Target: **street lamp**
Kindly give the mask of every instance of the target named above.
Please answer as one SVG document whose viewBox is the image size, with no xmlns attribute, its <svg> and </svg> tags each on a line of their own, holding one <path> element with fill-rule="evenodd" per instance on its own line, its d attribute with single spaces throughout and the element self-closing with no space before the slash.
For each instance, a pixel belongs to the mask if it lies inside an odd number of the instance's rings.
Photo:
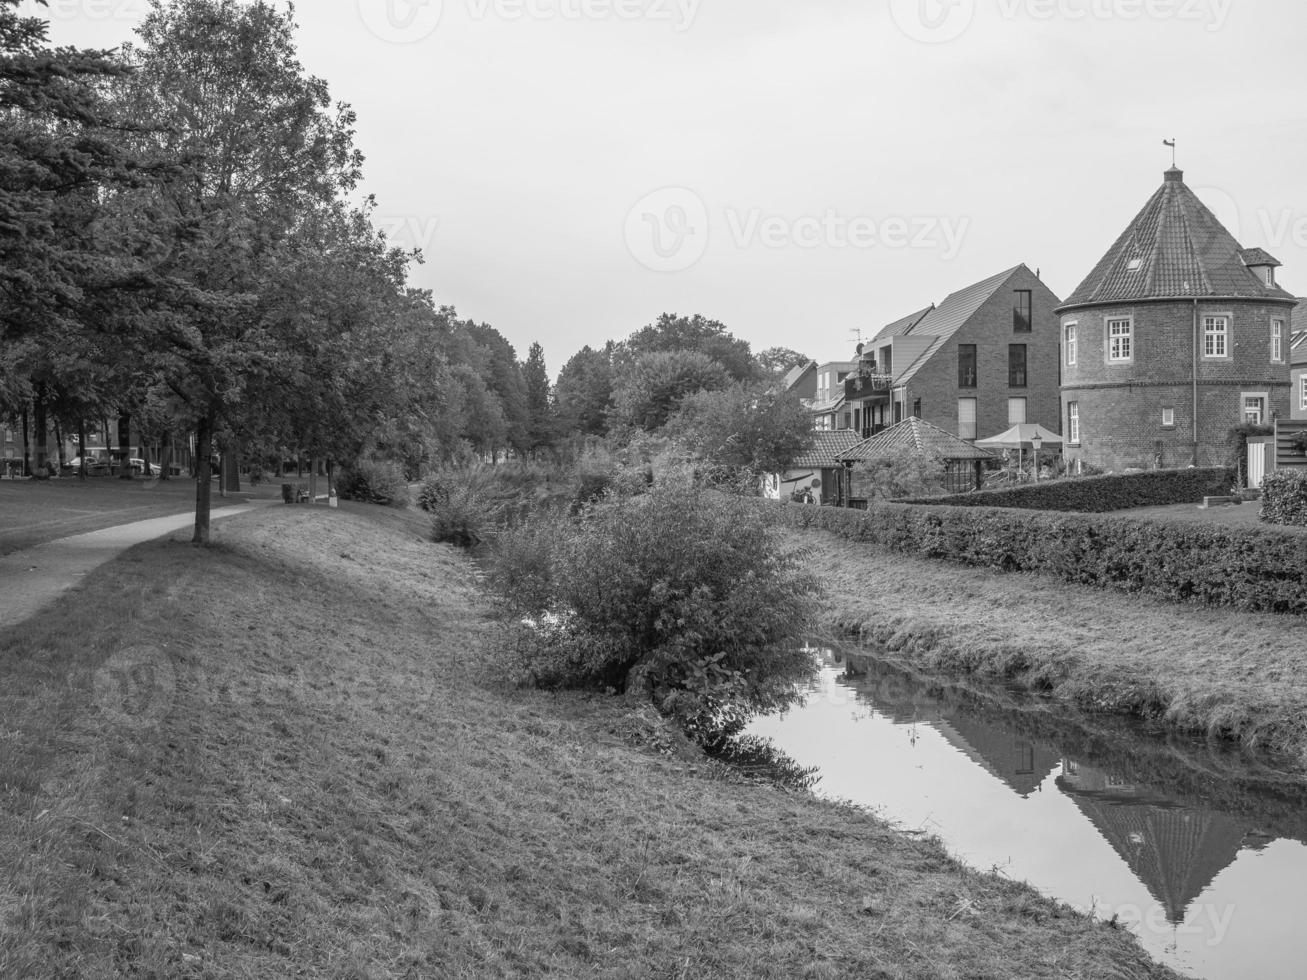
<svg viewBox="0 0 1307 980">
<path fill-rule="evenodd" d="M 1034 458 L 1034 478 L 1035 482 L 1039 482 L 1040 478 L 1040 453 L 1042 449 L 1043 439 L 1037 430 L 1031 439 Z"/>
</svg>

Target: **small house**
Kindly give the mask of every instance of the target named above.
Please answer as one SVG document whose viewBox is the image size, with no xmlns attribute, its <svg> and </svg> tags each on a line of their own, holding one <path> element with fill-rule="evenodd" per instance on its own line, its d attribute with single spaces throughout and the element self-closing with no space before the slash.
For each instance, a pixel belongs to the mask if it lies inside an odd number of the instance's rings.
<svg viewBox="0 0 1307 980">
<path fill-rule="evenodd" d="M 843 452 L 839 457 L 840 463 L 846 467 L 844 501 L 847 506 L 865 508 L 877 495 L 872 473 L 866 464 L 873 461 L 904 459 L 913 457 L 941 462 L 944 466 L 945 489 L 953 493 L 964 493 L 978 489 L 983 485 L 986 462 L 997 457 L 992 453 L 918 418 L 913 417 L 891 427 Z"/>
</svg>

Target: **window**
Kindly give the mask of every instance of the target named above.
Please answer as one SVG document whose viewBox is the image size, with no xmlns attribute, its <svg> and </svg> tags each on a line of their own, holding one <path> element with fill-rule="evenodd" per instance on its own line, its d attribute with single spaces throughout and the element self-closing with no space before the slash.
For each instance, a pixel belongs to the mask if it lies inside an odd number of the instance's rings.
<svg viewBox="0 0 1307 980">
<path fill-rule="evenodd" d="M 1204 356 L 1208 358 L 1224 358 L 1229 356 L 1229 316 L 1205 316 L 1203 320 L 1204 342 Z"/>
<path fill-rule="evenodd" d="M 1068 366 L 1074 366 L 1077 364 L 1078 352 L 1078 322 L 1071 322 L 1065 325 L 1065 336 L 1066 362 Z"/>
<path fill-rule="evenodd" d="M 913 417 L 920 419 L 922 416 L 922 403 L 921 399 L 915 399 L 913 403 L 913 411 L 912 413 Z"/>
<path fill-rule="evenodd" d="M 958 388 L 978 388 L 977 369 L 977 346 L 964 344 L 958 346 Z"/>
<path fill-rule="evenodd" d="M 1244 393 L 1241 398 L 1243 407 L 1242 416 L 1245 423 L 1256 425 L 1263 424 L 1266 414 L 1266 405 L 1267 395 L 1259 393 Z"/>
<path fill-rule="evenodd" d="M 893 350 L 892 346 L 885 346 L 880 349 L 879 356 L 879 373 L 887 375 L 893 375 Z"/>
<path fill-rule="evenodd" d="M 1009 387 L 1018 388 L 1023 388 L 1027 386 L 1027 344 L 1014 344 L 1009 346 Z"/>
<path fill-rule="evenodd" d="M 960 398 L 958 402 L 958 434 L 960 438 L 967 440 L 974 440 L 978 438 L 977 431 L 977 398 Z"/>
<path fill-rule="evenodd" d="M 1079 445 L 1081 441 L 1080 419 L 1078 402 L 1068 402 L 1068 442 L 1074 445 Z"/>
<path fill-rule="evenodd" d="M 1162 413 L 1162 426 L 1165 428 L 1175 428 L 1175 408 L 1163 408 Z"/>
<path fill-rule="evenodd" d="M 1129 318 L 1111 318 L 1107 322 L 1109 362 L 1130 362 L 1133 357 L 1133 320 Z"/>
<path fill-rule="evenodd" d="M 1307 374 L 1300 377 L 1300 408 L 1307 411 Z"/>
<path fill-rule="evenodd" d="M 1283 362 L 1283 343 L 1284 321 L 1276 319 L 1271 322 L 1271 360 L 1274 362 Z"/>
<path fill-rule="evenodd" d="M 1267 266 L 1264 271 L 1265 281 L 1266 285 L 1271 286 L 1275 286 L 1275 271 L 1273 266 Z"/>
<path fill-rule="evenodd" d="M 1033 292 L 1029 290 L 1016 290 L 1013 319 L 1014 323 L 1014 332 L 1021 333 L 1032 333 L 1033 321 Z"/>
<path fill-rule="evenodd" d="M 1027 423 L 1027 399 L 1023 397 L 1009 399 L 1008 421 L 1010 425 L 1018 425 Z"/>
</svg>

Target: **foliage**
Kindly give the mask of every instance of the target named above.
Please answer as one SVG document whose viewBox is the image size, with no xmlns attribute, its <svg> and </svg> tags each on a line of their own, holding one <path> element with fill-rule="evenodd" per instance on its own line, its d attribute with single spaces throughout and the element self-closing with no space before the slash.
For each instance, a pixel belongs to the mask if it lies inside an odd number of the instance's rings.
<svg viewBox="0 0 1307 980">
<path fill-rule="evenodd" d="M 855 469 L 856 486 L 873 488 L 878 499 L 885 500 L 898 500 L 909 496 L 928 497 L 945 492 L 945 462 L 914 453 L 887 459 L 870 460 L 857 463 Z"/>
<path fill-rule="evenodd" d="M 1011 572 L 1041 572 L 1073 583 L 1113 588 L 1169 600 L 1265 612 L 1307 614 L 1307 536 L 1263 529 L 1022 510 L 886 504 L 864 511 L 755 503 L 761 512 L 794 529 L 821 528 L 892 552 Z"/>
<path fill-rule="evenodd" d="M 608 416 L 614 388 L 614 380 L 611 351 L 607 349 L 597 351 L 585 345 L 562 368 L 554 390 L 554 405 L 560 432 L 575 433 L 581 435 L 604 435 L 608 430 Z"/>
<path fill-rule="evenodd" d="M 1088 477 L 1031 484 L 1008 490 L 994 490 L 928 500 L 907 500 L 903 502 L 935 504 L 962 507 L 994 507 L 1086 513 L 1105 513 L 1144 507 L 1200 502 L 1204 496 L 1222 495 L 1228 492 L 1232 479 L 1230 471 L 1220 468 L 1205 469 L 1161 470 L 1122 475 Z"/>
<path fill-rule="evenodd" d="M 671 351 L 643 354 L 622 375 L 613 399 L 612 419 L 618 423 L 647 431 L 659 429 L 677 412 L 688 397 L 702 391 L 714 391 L 726 388 L 730 383 L 730 376 L 720 364 L 705 354 L 691 351 Z"/>
<path fill-rule="evenodd" d="M 384 506 L 405 506 L 408 501 L 408 490 L 401 468 L 393 462 L 364 460 L 359 460 L 343 469 L 336 483 L 337 492 L 341 499 Z"/>
<path fill-rule="evenodd" d="M 1262 482 L 1263 501 L 1260 518 L 1265 523 L 1289 526 L 1307 526 L 1307 472 L 1282 469 L 1267 475 Z"/>
<path fill-rule="evenodd" d="M 1231 429 L 1227 437 L 1227 446 L 1229 453 L 1227 464 L 1234 474 L 1235 485 L 1244 488 L 1247 484 L 1248 438 L 1253 437 L 1269 436 L 1275 433 L 1275 426 L 1245 422 Z"/>
<path fill-rule="evenodd" d="M 700 391 L 686 397 L 667 427 L 668 433 L 681 441 L 695 459 L 713 465 L 738 468 L 758 476 L 781 472 L 810 445 L 812 437 L 812 416 L 797 396 L 753 385 L 736 384 L 720 391 Z"/>
<path fill-rule="evenodd" d="M 777 380 L 782 378 L 793 368 L 811 363 L 811 359 L 804 354 L 788 348 L 776 346 L 765 350 L 756 355 L 757 364 L 763 376 L 770 380 Z"/>
<path fill-rule="evenodd" d="M 798 700 L 796 684 L 810 676 L 816 667 L 797 644 L 812 618 L 820 583 L 803 569 L 802 556 L 785 549 L 745 502 L 675 482 L 638 497 L 618 497 L 588 511 L 578 524 L 556 523 L 536 537 L 516 536 L 512 552 L 496 557 L 490 580 L 513 616 L 552 614 L 532 628 L 523 669 L 546 686 L 646 691 L 664 713 L 675 717 L 689 736 L 705 746 L 738 733 L 753 712 L 779 710 Z M 531 587 L 521 587 L 522 567 L 534 568 Z M 521 556 L 529 543 L 533 557 L 528 561 Z"/>
<path fill-rule="evenodd" d="M 627 360 L 639 360 L 644 354 L 690 352 L 701 354 L 721 366 L 734 382 L 755 381 L 759 369 L 751 353 L 748 342 L 731 335 L 723 324 L 697 314 L 689 318 L 672 313 L 663 313 L 656 322 L 633 333 L 621 346 L 619 353 Z"/>
<path fill-rule="evenodd" d="M 550 394 L 550 384 L 542 346 L 534 342 L 529 349 L 528 357 L 522 371 L 525 386 L 528 418 L 527 427 L 530 452 L 536 452 L 553 447 L 556 437 Z"/>
</svg>

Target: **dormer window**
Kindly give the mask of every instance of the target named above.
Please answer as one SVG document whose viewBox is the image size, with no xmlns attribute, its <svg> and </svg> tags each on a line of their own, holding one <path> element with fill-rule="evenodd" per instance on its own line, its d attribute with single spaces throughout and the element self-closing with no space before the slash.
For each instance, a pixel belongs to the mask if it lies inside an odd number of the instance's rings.
<svg viewBox="0 0 1307 980">
<path fill-rule="evenodd" d="M 1264 268 L 1264 280 L 1266 285 L 1271 286 L 1275 286 L 1275 272 L 1274 267 L 1269 266 Z"/>
<path fill-rule="evenodd" d="M 1139 271 L 1142 267 L 1144 261 L 1140 258 L 1134 258 L 1128 264 L 1127 269 L 1132 272 Z"/>
</svg>

